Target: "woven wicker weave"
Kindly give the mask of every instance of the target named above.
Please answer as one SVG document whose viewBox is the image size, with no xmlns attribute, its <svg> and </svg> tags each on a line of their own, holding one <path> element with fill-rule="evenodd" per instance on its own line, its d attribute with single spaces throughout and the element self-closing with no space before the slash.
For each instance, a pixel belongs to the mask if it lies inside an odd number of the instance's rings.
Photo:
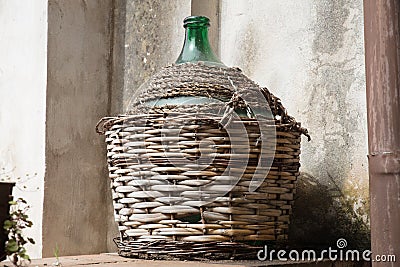
<svg viewBox="0 0 400 267">
<path fill-rule="evenodd" d="M 126 115 L 103 118 L 97 126 L 97 131 L 106 135 L 108 164 L 112 185 L 115 213 L 121 235 L 116 241 L 121 255 L 133 257 L 158 257 L 163 256 L 183 258 L 210 257 L 214 258 L 253 257 L 258 248 L 250 246 L 248 241 L 274 241 L 287 239 L 289 220 L 294 197 L 296 180 L 299 174 L 300 134 L 308 135 L 306 130 L 287 114 L 279 99 L 274 96 L 265 88 L 261 88 L 245 76 L 236 68 L 222 68 L 189 63 L 166 67 L 153 77 L 138 94 Z M 227 110 L 256 109 L 263 101 L 249 94 L 253 91 L 260 91 L 270 107 L 272 114 L 257 115 L 257 119 L 245 116 L 229 118 L 229 133 L 221 123 L 229 117 L 226 113 L 216 115 L 214 104 L 170 105 L 150 108 L 145 104 L 155 99 L 194 95 L 217 99 L 226 103 Z M 248 190 L 257 168 L 262 153 L 263 160 L 270 160 L 272 164 L 268 174 L 258 178 L 262 182 L 255 191 Z M 235 125 L 243 125 L 246 132 L 235 137 L 237 146 L 233 149 L 231 132 L 240 133 L 240 128 Z M 261 137 L 260 124 L 274 130 Z M 270 140 L 274 145 L 261 150 L 261 140 Z M 242 169 L 229 167 L 235 163 L 246 163 Z"/>
</svg>

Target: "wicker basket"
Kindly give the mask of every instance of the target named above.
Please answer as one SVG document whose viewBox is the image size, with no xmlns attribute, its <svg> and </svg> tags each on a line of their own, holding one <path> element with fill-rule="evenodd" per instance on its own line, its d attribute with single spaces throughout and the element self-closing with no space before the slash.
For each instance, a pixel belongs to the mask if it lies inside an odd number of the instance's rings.
<svg viewBox="0 0 400 267">
<path fill-rule="evenodd" d="M 258 241 L 269 241 L 286 240 L 290 215 L 294 197 L 296 180 L 299 173 L 300 134 L 308 135 L 306 130 L 287 114 L 279 99 L 275 97 L 265 88 L 261 88 L 235 68 L 222 68 L 190 63 L 166 67 L 153 77 L 137 95 L 136 101 L 132 102 L 129 113 L 115 117 L 103 118 L 97 126 L 97 131 L 106 135 L 108 164 L 112 187 L 116 220 L 119 225 L 120 237 L 115 240 L 121 256 L 149 258 L 175 257 L 180 258 L 251 258 L 256 254 Z M 194 95 L 217 99 L 225 104 L 226 108 L 222 114 L 214 112 L 216 103 L 158 106 L 149 108 L 146 103 L 157 99 Z M 256 109 L 264 102 L 250 93 L 260 91 L 271 111 L 270 115 L 244 116 L 232 116 L 232 110 Z M 269 162 L 268 171 L 258 170 L 261 162 Z M 252 190 L 248 189 L 254 180 L 258 185 Z"/>
</svg>

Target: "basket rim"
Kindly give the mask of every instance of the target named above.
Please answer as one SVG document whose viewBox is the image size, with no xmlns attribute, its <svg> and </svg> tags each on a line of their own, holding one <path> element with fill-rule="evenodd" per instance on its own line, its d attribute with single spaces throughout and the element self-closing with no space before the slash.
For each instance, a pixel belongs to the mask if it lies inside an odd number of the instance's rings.
<svg viewBox="0 0 400 267">
<path fill-rule="evenodd" d="M 205 113 L 195 113 L 197 114 L 180 112 L 171 111 L 171 112 L 156 113 L 142 114 L 122 114 L 115 116 L 109 116 L 101 118 L 97 123 L 95 129 L 99 135 L 103 135 L 113 126 L 128 120 L 146 118 L 146 117 L 150 118 L 165 117 L 172 115 L 176 115 L 176 118 L 190 118 L 199 120 L 200 119 L 221 119 L 222 116 L 215 117 L 213 118 L 209 117 L 205 118 L 201 118 L 200 116 L 213 116 L 213 114 Z M 262 120 L 265 121 L 273 122 L 273 125 L 277 128 L 287 128 L 291 130 L 289 131 L 297 132 L 307 137 L 309 142 L 311 139 L 306 128 L 303 128 L 299 122 L 294 121 L 287 123 L 282 123 L 278 120 L 267 119 L 261 117 Z M 241 117 L 240 122 L 258 122 L 261 118 L 249 118 Z M 233 122 L 240 121 L 234 118 Z"/>
</svg>

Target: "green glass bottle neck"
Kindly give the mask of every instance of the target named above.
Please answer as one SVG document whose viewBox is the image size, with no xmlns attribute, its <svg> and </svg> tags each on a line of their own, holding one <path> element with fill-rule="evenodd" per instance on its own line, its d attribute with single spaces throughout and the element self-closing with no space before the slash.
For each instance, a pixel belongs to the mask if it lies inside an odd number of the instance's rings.
<svg viewBox="0 0 400 267">
<path fill-rule="evenodd" d="M 197 62 L 201 61 L 208 65 L 225 66 L 218 58 L 214 53 L 210 45 L 208 37 L 208 18 L 206 23 L 204 23 L 204 17 L 191 17 L 193 21 L 197 18 L 199 18 L 198 23 L 195 21 L 189 24 L 185 24 L 186 31 L 184 44 L 181 52 L 178 58 L 175 63 L 178 64 L 189 62 Z M 187 18 L 185 21 L 189 19 Z"/>
</svg>

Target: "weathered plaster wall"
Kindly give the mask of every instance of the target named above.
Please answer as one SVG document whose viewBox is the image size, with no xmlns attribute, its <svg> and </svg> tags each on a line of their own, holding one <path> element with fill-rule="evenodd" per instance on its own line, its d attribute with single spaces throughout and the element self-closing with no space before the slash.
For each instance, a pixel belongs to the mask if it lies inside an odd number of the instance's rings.
<svg viewBox="0 0 400 267">
<path fill-rule="evenodd" d="M 369 199 L 368 194 L 367 145 L 362 1 L 342 0 L 269 1 L 222 0 L 220 4 L 212 6 L 220 11 L 218 20 L 211 23 L 221 27 L 219 35 L 221 58 L 228 66 L 238 66 L 250 77 L 269 89 L 282 99 L 290 114 L 294 116 L 308 128 L 313 139 L 309 144 L 304 138 L 301 160 L 302 164 L 298 195 L 291 228 L 292 246 L 330 246 L 340 237 L 347 238 L 350 246 L 364 247 L 369 245 L 368 220 Z M 123 103 L 125 108 L 133 92 L 159 68 L 174 61 L 180 50 L 183 38 L 182 19 L 190 13 L 190 2 L 154 1 L 127 1 L 123 34 L 125 39 L 124 47 L 119 49 L 119 58 L 125 58 L 123 77 L 119 77 L 121 91 L 118 98 L 113 98 L 113 103 Z M 191 12 L 195 14 L 215 14 L 207 2 L 194 1 Z"/>
<path fill-rule="evenodd" d="M 191 13 L 191 0 L 171 1 L 135 0 L 126 1 L 126 17 L 124 50 L 123 53 L 125 59 L 123 77 L 124 83 L 122 92 L 118 101 L 123 103 L 122 109 L 115 111 L 124 111 L 129 105 L 129 101 L 134 91 L 153 74 L 162 67 L 174 62 L 178 56 L 183 44 L 184 36 L 183 19 Z"/>
<path fill-rule="evenodd" d="M 104 138 L 95 133 L 95 125 L 100 118 L 107 115 L 109 110 L 110 58 L 112 14 L 112 0 L 100 1 L 76 1 L 50 0 L 48 7 L 48 49 L 46 133 L 46 165 L 43 224 L 43 256 L 53 256 L 54 248 L 58 245 L 61 255 L 74 255 L 107 252 L 107 236 L 111 205 L 111 195 L 107 176 Z"/>
<path fill-rule="evenodd" d="M 221 58 L 227 65 L 240 67 L 243 72 L 263 86 L 267 86 L 274 94 L 281 98 L 289 113 L 307 127 L 312 137 L 309 143 L 304 138 L 302 145 L 301 166 L 302 176 L 300 181 L 295 213 L 293 217 L 291 238 L 296 245 L 332 245 L 340 237 L 346 238 L 352 246 L 368 246 L 368 189 L 366 109 L 364 59 L 362 0 L 343 0 L 267 1 L 223 0 L 221 20 Z"/>
<path fill-rule="evenodd" d="M 45 119 L 46 93 L 47 9 L 47 0 L 29 1 L 14 1 L 0 0 L 0 94 L 0 174 L 3 173 L 0 178 L 7 176 L 14 178 L 21 177 L 24 182 L 19 183 L 14 192 L 14 197 L 23 197 L 29 202 L 31 209 L 28 214 L 34 223 L 32 228 L 26 231 L 26 235 L 34 238 L 37 244 L 33 246 L 28 246 L 28 254 L 35 259 L 41 256 L 42 240 L 43 185 L 45 168 Z"/>
</svg>

